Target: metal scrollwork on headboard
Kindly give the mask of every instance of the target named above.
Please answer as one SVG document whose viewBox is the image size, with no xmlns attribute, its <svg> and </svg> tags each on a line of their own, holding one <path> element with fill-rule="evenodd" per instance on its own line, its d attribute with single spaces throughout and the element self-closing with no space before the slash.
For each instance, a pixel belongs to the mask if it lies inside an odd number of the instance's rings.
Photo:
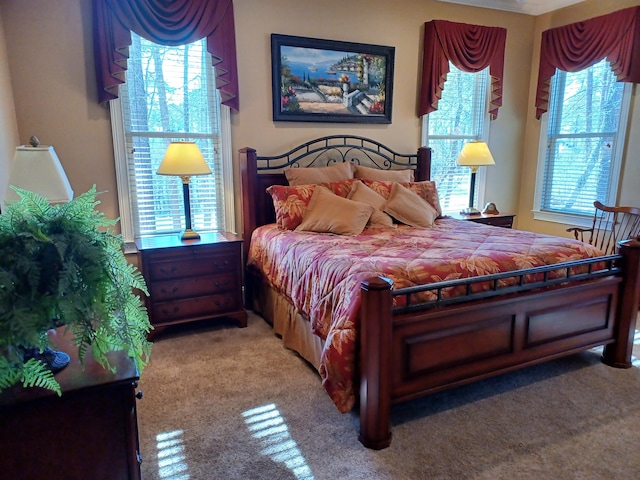
<svg viewBox="0 0 640 480">
<path fill-rule="evenodd" d="M 399 154 L 378 142 L 363 137 L 353 136 L 338 135 L 323 137 L 303 144 L 281 155 L 275 156 L 257 156 L 258 163 L 257 168 L 259 172 L 276 171 L 287 168 L 300 168 L 328 166 L 333 164 L 349 162 L 354 164 L 368 166 L 379 169 L 388 170 L 394 168 L 416 168 L 417 160 L 417 154 Z"/>
</svg>

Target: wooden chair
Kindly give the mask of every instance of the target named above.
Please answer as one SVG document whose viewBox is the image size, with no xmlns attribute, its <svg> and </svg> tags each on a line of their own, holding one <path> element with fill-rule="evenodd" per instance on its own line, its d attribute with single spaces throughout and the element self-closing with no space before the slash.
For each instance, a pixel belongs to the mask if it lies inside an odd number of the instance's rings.
<svg viewBox="0 0 640 480">
<path fill-rule="evenodd" d="M 627 206 L 611 207 L 604 205 L 598 201 L 594 201 L 595 211 L 592 227 L 588 229 L 573 227 L 567 229 L 568 232 L 572 232 L 575 238 L 588 243 L 598 248 L 608 254 L 616 253 L 616 246 L 618 241 L 640 236 L 640 208 Z"/>
</svg>

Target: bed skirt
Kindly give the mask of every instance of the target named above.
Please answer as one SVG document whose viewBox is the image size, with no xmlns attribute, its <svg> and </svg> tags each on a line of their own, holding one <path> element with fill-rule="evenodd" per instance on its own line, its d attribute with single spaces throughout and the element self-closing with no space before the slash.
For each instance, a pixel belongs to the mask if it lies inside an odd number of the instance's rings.
<svg viewBox="0 0 640 480">
<path fill-rule="evenodd" d="M 317 370 L 319 369 L 324 340 L 312 333 L 310 322 L 282 295 L 262 282 L 256 282 L 255 295 L 252 301 L 252 307 L 254 312 L 262 316 L 264 320 L 271 324 L 276 334 L 282 338 L 284 346 L 296 352 Z"/>
</svg>

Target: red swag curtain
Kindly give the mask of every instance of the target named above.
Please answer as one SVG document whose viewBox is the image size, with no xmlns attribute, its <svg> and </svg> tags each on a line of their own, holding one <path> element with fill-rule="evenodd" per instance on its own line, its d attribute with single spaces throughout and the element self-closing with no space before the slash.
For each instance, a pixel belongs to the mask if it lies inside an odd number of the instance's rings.
<svg viewBox="0 0 640 480">
<path fill-rule="evenodd" d="M 625 82 L 640 83 L 640 7 L 632 7 L 606 15 L 544 31 L 542 35 L 538 81 L 536 96 L 536 119 L 548 110 L 549 95 L 551 79 L 557 69 L 569 72 L 575 72 L 589 67 L 605 58 L 610 62 L 612 69 L 619 81 Z"/>
<path fill-rule="evenodd" d="M 474 73 L 482 70 L 488 66 L 490 70 L 491 80 L 491 95 L 489 112 L 493 118 L 497 117 L 499 108 L 502 104 L 502 87 L 504 64 L 504 54 L 506 38 L 506 29 L 498 27 L 489 27 L 459 23 L 441 20 L 435 20 L 425 23 L 421 90 L 418 117 L 436 110 L 438 101 L 441 97 L 449 67 L 449 60 L 458 68 L 466 72 Z"/>
<path fill-rule="evenodd" d="M 131 44 L 131 31 L 153 42 L 171 46 L 183 45 L 207 37 L 207 49 L 212 57 L 212 63 L 216 68 L 216 85 L 220 92 L 223 104 L 235 109 L 239 110 L 234 18 L 232 0 L 93 0 L 94 28 L 94 47 L 99 103 L 118 98 L 118 86 L 124 82 L 124 74 L 127 67 L 128 48 Z"/>
</svg>

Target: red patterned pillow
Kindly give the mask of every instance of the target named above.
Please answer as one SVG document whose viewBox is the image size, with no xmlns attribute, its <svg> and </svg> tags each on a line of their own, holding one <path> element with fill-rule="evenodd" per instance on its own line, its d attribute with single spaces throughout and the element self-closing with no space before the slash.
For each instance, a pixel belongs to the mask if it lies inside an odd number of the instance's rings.
<svg viewBox="0 0 640 480">
<path fill-rule="evenodd" d="M 276 223 L 281 228 L 289 230 L 294 230 L 300 224 L 316 186 L 315 184 L 310 184 L 306 185 L 289 186 L 279 185 L 273 185 L 267 188 L 267 192 L 271 195 L 273 202 L 276 215 Z M 355 179 L 349 179 L 335 182 L 321 183 L 321 184 L 340 197 L 347 198 Z"/>
<path fill-rule="evenodd" d="M 439 216 L 443 215 L 435 183 L 432 181 L 424 181 L 420 182 L 396 182 L 409 189 L 417 194 L 423 199 L 433 206 Z M 394 182 L 363 179 L 361 181 L 385 198 L 385 199 L 389 197 Z"/>
</svg>

